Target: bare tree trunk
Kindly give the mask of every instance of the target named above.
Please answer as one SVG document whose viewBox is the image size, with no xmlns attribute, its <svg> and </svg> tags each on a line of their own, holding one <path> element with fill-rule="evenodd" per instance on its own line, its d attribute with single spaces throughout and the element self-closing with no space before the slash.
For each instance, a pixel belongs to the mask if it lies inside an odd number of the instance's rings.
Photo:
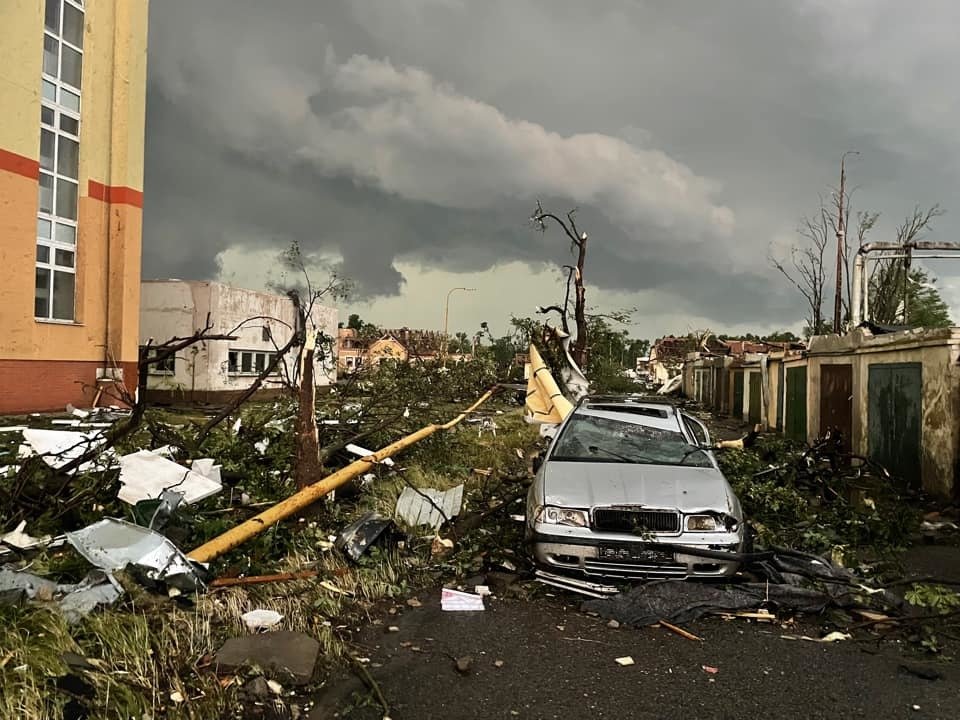
<svg viewBox="0 0 960 720">
<path fill-rule="evenodd" d="M 576 272 L 574 277 L 575 285 L 575 320 L 577 328 L 577 336 L 572 350 L 572 355 L 574 360 L 580 368 L 584 368 L 587 357 L 587 343 L 588 335 L 585 298 L 585 287 L 583 279 L 583 271 L 586 253 L 587 237 L 584 233 L 578 245 L 578 255 Z"/>
<path fill-rule="evenodd" d="M 316 481 L 320 471 L 318 427 L 316 421 L 316 389 L 314 377 L 314 360 L 316 340 L 316 333 L 308 330 L 301 359 L 298 415 L 296 423 L 296 456 L 294 468 L 294 475 L 298 488 L 302 489 Z"/>
</svg>

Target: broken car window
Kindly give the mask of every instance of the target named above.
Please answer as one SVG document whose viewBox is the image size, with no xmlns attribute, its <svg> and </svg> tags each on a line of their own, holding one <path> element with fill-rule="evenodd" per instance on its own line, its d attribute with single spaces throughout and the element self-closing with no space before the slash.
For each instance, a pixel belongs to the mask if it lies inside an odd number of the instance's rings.
<svg viewBox="0 0 960 720">
<path fill-rule="evenodd" d="M 550 461 L 611 462 L 628 462 L 640 464 L 684 465 L 698 467 L 711 467 L 710 459 L 702 453 L 689 454 L 692 447 L 680 432 L 612 419 L 583 415 L 573 417 L 563 430 L 550 457 Z"/>
</svg>

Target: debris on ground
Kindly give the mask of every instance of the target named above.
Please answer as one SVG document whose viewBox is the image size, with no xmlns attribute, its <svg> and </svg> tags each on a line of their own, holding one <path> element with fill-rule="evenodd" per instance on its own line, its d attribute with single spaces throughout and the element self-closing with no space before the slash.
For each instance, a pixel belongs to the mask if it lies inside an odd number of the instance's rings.
<svg viewBox="0 0 960 720">
<path fill-rule="evenodd" d="M 52 537 L 48 535 L 37 537 L 32 536 L 25 532 L 27 522 L 23 519 L 14 530 L 0 536 L 0 542 L 14 548 L 21 550 L 26 550 L 46 545 L 50 543 Z"/>
<path fill-rule="evenodd" d="M 40 603 L 55 602 L 69 624 L 75 623 L 88 614 L 98 606 L 111 604 L 121 597 L 123 590 L 112 574 L 96 570 L 90 572 L 81 582 L 74 584 L 61 584 L 25 571 L 5 566 L 0 569 L 0 604 L 18 604 L 24 599 L 34 600 Z"/>
<path fill-rule="evenodd" d="M 184 502 L 191 504 L 199 502 L 222 491 L 222 484 L 207 474 L 199 472 L 199 468 L 187 468 L 165 457 L 148 450 L 142 450 L 120 457 L 120 482 L 122 487 L 118 495 L 119 499 L 132 505 L 144 500 L 159 498 L 164 491 L 173 490 L 182 493 Z M 213 463 L 211 459 L 208 466 L 200 461 L 200 466 L 212 473 Z"/>
<path fill-rule="evenodd" d="M 104 444 L 105 436 L 102 431 L 84 432 L 66 431 L 26 428 L 21 431 L 26 445 L 21 446 L 19 456 L 24 459 L 34 455 L 41 456 L 50 467 L 58 469 L 79 458 L 92 449 L 96 449 Z M 111 448 L 100 455 L 97 460 L 84 463 L 78 467 L 78 472 L 102 471 L 108 469 L 116 457 Z"/>
<path fill-rule="evenodd" d="M 274 610 L 264 609 L 256 609 L 247 612 L 241 615 L 241 619 L 246 625 L 249 630 L 254 631 L 269 629 L 274 627 L 283 621 L 283 616 Z"/>
<path fill-rule="evenodd" d="M 121 570 L 130 567 L 149 581 L 162 584 L 182 591 L 193 592 L 204 586 L 196 568 L 185 555 L 164 536 L 149 529 L 116 518 L 106 518 L 81 530 L 66 533 L 67 541 L 85 558 L 95 566 L 108 571 Z"/>
<path fill-rule="evenodd" d="M 371 511 L 345 526 L 335 541 L 335 546 L 355 562 L 371 548 L 394 524 L 393 520 L 385 517 L 376 512 Z"/>
<path fill-rule="evenodd" d="M 428 526 L 436 530 L 460 513 L 463 499 L 464 485 L 460 484 L 446 491 L 442 491 L 431 488 L 417 488 L 406 486 L 398 498 L 395 510 L 396 516 L 408 527 Z"/>
<path fill-rule="evenodd" d="M 485 609 L 483 600 L 483 596 L 473 594 L 449 588 L 443 588 L 441 595 L 441 607 L 443 611 L 482 611 Z"/>
<path fill-rule="evenodd" d="M 634 659 L 630 656 L 625 656 L 623 657 L 619 657 L 615 659 L 616 663 L 621 666 L 631 666 L 635 664 Z"/>
</svg>

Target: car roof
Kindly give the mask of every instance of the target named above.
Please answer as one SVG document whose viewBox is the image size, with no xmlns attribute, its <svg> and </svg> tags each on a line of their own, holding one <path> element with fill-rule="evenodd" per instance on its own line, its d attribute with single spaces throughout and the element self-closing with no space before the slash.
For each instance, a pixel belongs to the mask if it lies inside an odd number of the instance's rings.
<svg viewBox="0 0 960 720">
<path fill-rule="evenodd" d="M 583 398 L 575 409 L 574 414 L 616 419 L 635 424 L 641 424 L 662 429 L 679 430 L 678 410 L 669 402 L 656 402 L 644 397 L 603 395 L 604 396 L 590 396 Z"/>
<path fill-rule="evenodd" d="M 654 417 L 669 418 L 680 412 L 669 399 L 637 395 L 590 395 L 581 399 L 577 408 L 592 409 L 604 409 L 615 412 L 623 412 Z"/>
</svg>

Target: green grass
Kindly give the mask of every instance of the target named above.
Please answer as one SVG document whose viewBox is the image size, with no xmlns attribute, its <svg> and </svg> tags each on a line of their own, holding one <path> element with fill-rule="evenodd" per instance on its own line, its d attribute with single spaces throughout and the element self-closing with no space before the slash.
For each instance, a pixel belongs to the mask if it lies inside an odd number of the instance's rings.
<svg viewBox="0 0 960 720">
<path fill-rule="evenodd" d="M 536 439 L 536 428 L 523 422 L 519 408 L 500 406 L 504 415 L 493 415 L 499 427 L 496 438 L 467 423 L 452 432 L 441 432 L 394 458 L 403 474 L 383 472 L 373 485 L 352 495 L 341 491 L 333 502 L 321 501 L 301 518 L 288 520 L 214 562 L 212 575 L 272 573 L 312 568 L 320 572 L 317 579 L 213 590 L 196 597 L 194 607 L 183 607 L 122 577 L 127 593 L 116 605 L 93 614 L 70 627 L 56 611 L 39 605 L 0 608 L 0 717 L 59 719 L 68 697 L 56 689 L 57 678 L 67 672 L 60 653 L 70 650 L 91 659 L 97 668 L 82 673 L 95 694 L 88 702 L 91 718 L 204 718 L 232 716 L 238 706 L 237 683 L 225 689 L 204 662 L 229 637 L 247 633 L 240 616 L 255 608 L 273 609 L 284 616 L 282 628 L 308 633 L 322 644 L 321 677 L 353 650 L 337 626 L 362 624 L 374 604 L 391 600 L 401 601 L 419 587 L 438 587 L 446 579 L 467 571 L 489 541 L 480 530 L 458 539 L 456 554 L 440 563 L 429 559 L 429 529 L 420 528 L 404 547 L 375 548 L 355 565 L 328 547 L 327 538 L 368 509 L 391 515 L 397 498 L 406 484 L 444 489 L 465 483 L 464 513 L 484 508 L 503 493 L 502 476 L 522 475 L 525 464 L 516 451 L 526 451 Z M 235 437 L 228 426 L 219 431 L 210 454 L 246 471 L 245 487 L 255 500 L 285 498 L 293 489 L 283 476 L 289 469 L 292 444 L 278 431 L 265 458 L 250 452 L 252 434 Z M 225 493 L 207 502 L 167 531 L 185 551 L 248 517 L 253 511 L 228 509 Z M 37 556 L 30 571 L 74 580 L 86 569 L 70 550 Z M 447 421 L 461 406 L 435 406 L 409 419 L 405 426 L 365 444 L 375 448 L 432 420 Z M 261 428 L 276 409 L 269 404 L 244 409 L 244 426 Z M 150 438 L 146 428 L 130 444 L 144 447 Z M 174 691 L 189 700 L 180 704 L 169 699 Z M 473 472 L 474 468 L 492 469 L 490 477 Z M 176 422 L 168 413 L 163 423 Z"/>
</svg>

